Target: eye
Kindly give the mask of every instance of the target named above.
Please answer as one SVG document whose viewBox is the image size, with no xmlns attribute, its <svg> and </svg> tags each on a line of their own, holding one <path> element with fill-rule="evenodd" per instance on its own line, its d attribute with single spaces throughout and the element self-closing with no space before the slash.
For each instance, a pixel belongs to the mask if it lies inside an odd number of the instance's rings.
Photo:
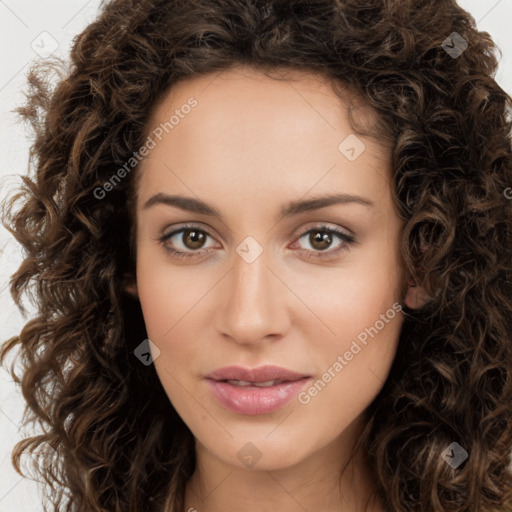
<svg viewBox="0 0 512 512">
<path fill-rule="evenodd" d="M 332 258 L 349 249 L 349 245 L 355 242 L 355 237 L 343 232 L 339 229 L 322 225 L 317 227 L 311 228 L 301 233 L 297 239 L 290 247 L 294 248 L 300 240 L 305 239 L 312 249 L 300 248 L 305 254 L 305 258 Z M 181 227 L 163 235 L 158 240 L 165 250 L 174 257 L 181 259 L 191 258 L 204 256 L 205 252 L 210 252 L 214 248 L 205 246 L 207 239 L 213 237 L 208 231 L 195 225 L 182 225 Z M 327 250 L 333 243 L 336 238 L 341 241 L 337 249 L 331 250 Z"/>
<path fill-rule="evenodd" d="M 180 259 L 192 257 L 196 257 L 204 253 L 203 251 L 199 252 L 199 250 L 205 248 L 205 243 L 208 237 L 212 238 L 209 232 L 195 225 L 184 225 L 178 229 L 166 234 L 159 238 L 159 241 L 167 252 Z M 177 246 L 177 249 L 173 248 Z"/>
<path fill-rule="evenodd" d="M 355 242 L 355 236 L 345 233 L 338 229 L 322 225 L 308 230 L 302 233 L 294 244 L 303 239 L 312 247 L 313 252 L 309 249 L 304 249 L 306 252 L 305 256 L 308 258 L 330 258 L 348 250 L 350 245 Z M 332 245 L 334 238 L 338 238 L 341 242 L 337 249 L 326 251 Z"/>
</svg>

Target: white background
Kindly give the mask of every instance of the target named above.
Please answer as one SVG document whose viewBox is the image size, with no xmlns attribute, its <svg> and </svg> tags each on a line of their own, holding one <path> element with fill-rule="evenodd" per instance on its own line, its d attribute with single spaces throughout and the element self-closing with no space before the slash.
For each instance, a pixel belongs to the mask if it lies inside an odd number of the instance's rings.
<svg viewBox="0 0 512 512">
<path fill-rule="evenodd" d="M 0 72 L 0 194 L 1 200 L 19 180 L 19 175 L 27 172 L 29 142 L 25 127 L 19 123 L 11 111 L 23 102 L 22 90 L 25 86 L 25 76 L 31 62 L 38 57 L 37 53 L 57 45 L 54 55 L 66 57 L 73 39 L 96 15 L 101 0 L 0 0 L 0 47 L 2 51 L 2 64 Z M 38 488 L 33 482 L 23 479 L 15 472 L 10 463 L 10 452 L 14 444 L 24 436 L 19 428 L 24 402 L 5 370 L 0 368 L 0 512 L 42 512 Z M 512 93 L 512 38 L 510 27 L 512 16 L 512 0 L 460 0 L 459 4 L 473 15 L 479 29 L 489 32 L 502 51 L 503 55 L 496 79 L 508 93 Z M 8 291 L 8 279 L 22 261 L 16 241 L 0 225 L 0 343 L 19 332 L 25 321 L 13 303 Z"/>
</svg>

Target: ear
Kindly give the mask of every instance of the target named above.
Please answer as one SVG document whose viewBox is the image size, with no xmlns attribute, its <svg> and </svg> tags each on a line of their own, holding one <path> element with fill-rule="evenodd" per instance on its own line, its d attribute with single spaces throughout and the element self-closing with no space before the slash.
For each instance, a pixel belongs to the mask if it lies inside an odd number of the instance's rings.
<svg viewBox="0 0 512 512">
<path fill-rule="evenodd" d="M 125 274 L 124 279 L 124 291 L 131 296 L 136 299 L 139 299 L 137 283 L 135 278 L 133 275 L 129 275 Z"/>
<path fill-rule="evenodd" d="M 405 300 L 405 304 L 411 309 L 417 309 L 421 307 L 433 298 L 426 293 L 426 292 L 423 288 L 417 285 L 413 277 L 409 279 Z"/>
</svg>

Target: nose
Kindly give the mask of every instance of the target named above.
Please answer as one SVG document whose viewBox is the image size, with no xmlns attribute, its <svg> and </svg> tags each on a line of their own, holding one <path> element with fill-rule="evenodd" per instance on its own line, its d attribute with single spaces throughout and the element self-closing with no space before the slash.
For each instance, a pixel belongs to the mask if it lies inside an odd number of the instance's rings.
<svg viewBox="0 0 512 512">
<path fill-rule="evenodd" d="M 274 341 L 282 337 L 289 327 L 289 316 L 287 298 L 290 293 L 283 282 L 276 276 L 277 272 L 270 268 L 266 250 L 254 261 L 249 263 L 237 254 L 234 255 L 234 263 L 230 271 L 219 288 L 217 297 L 218 303 L 216 314 L 215 325 L 218 332 L 225 337 L 230 338 L 240 344 L 258 346 L 264 341 Z"/>
</svg>

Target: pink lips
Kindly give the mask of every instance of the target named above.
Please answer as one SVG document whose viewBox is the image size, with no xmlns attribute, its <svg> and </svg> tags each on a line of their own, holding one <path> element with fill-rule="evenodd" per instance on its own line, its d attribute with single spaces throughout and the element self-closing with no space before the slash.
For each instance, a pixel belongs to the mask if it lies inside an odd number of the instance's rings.
<svg viewBox="0 0 512 512">
<path fill-rule="evenodd" d="M 233 412 L 248 415 L 257 415 L 270 413 L 282 407 L 295 397 L 309 380 L 309 376 L 278 367 L 266 365 L 255 369 L 248 369 L 237 366 L 232 366 L 219 369 L 206 375 L 206 379 L 214 397 L 221 405 Z M 258 386 L 257 383 L 267 383 L 264 387 Z M 240 385 L 232 381 L 239 381 Z"/>
</svg>

